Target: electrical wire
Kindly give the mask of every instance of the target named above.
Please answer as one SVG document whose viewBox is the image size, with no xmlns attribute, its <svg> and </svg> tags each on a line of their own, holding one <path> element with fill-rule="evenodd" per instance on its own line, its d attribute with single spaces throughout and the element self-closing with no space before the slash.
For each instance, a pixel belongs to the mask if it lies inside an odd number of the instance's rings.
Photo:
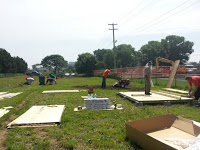
<svg viewBox="0 0 200 150">
<path fill-rule="evenodd" d="M 169 18 L 170 17 L 172 17 L 177 14 L 181 12 L 194 5 L 200 2 L 200 1 L 198 1 L 196 2 L 191 5 L 190 5 L 187 7 L 183 9 L 182 9 L 179 11 L 161 20 L 143 29 L 138 31 L 138 32 L 134 33 L 135 36 L 136 33 L 141 32 L 151 27 L 152 26 L 153 26 Z M 157 17 L 157 18 L 142 26 L 136 29 L 137 30 L 156 20 L 162 16 L 166 15 L 168 13 L 172 11 L 168 11 L 168 12 L 164 14 L 159 17 Z M 133 33 L 129 33 L 127 34 L 122 36 L 117 39 L 122 39 L 128 36 L 128 35 L 132 35 Z M 191 1 L 189 0 L 185 2 L 184 3 L 184 4 L 189 1 Z M 176 8 L 176 9 L 179 7 L 178 5 Z M 171 10 L 175 10 L 175 8 L 173 9 Z M 183 5 L 182 3 L 181 5 Z"/>
<path fill-rule="evenodd" d="M 136 10 L 141 4 L 145 2 L 145 0 L 144 0 L 137 5 L 135 6 L 137 7 L 133 7 L 135 8 L 130 11 L 130 13 L 129 11 L 125 17 L 121 17 L 121 18 L 115 21 L 116 22 L 120 22 L 120 21 L 125 19 L 123 18 L 125 18 L 130 14 Z"/>
<path fill-rule="evenodd" d="M 129 18 L 129 21 L 135 19 L 135 17 L 137 17 L 141 14 L 148 10 L 148 6 L 149 7 L 154 4 L 155 4 L 159 1 L 161 0 L 154 0 L 146 6 L 141 9 L 140 11 L 133 15 L 132 16 L 130 20 Z M 128 19 L 127 21 L 125 21 L 121 23 L 119 24 L 121 24 L 120 27 L 124 25 L 126 22 L 127 24 Z"/>
</svg>

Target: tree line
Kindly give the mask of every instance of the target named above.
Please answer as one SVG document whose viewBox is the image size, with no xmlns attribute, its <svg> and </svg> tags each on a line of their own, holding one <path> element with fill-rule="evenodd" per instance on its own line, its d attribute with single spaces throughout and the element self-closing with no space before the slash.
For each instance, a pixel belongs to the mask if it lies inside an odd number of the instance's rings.
<svg viewBox="0 0 200 150">
<path fill-rule="evenodd" d="M 129 67 L 144 66 L 148 61 L 152 61 L 154 65 L 156 62 L 156 57 L 160 57 L 175 61 L 176 60 L 180 60 L 180 64 L 182 64 L 186 63 L 189 59 L 190 53 L 191 55 L 194 51 L 192 48 L 194 44 L 193 42 L 187 41 L 186 41 L 184 37 L 180 36 L 173 35 L 169 35 L 160 41 L 149 41 L 148 43 L 144 45 L 137 51 L 129 44 L 123 44 L 116 46 L 113 50 L 109 49 L 102 49 L 94 50 L 93 52 L 94 54 L 89 53 L 85 53 L 78 55 L 78 57 L 77 61 L 75 65 L 76 71 L 79 73 L 87 73 L 85 74 L 91 73 L 96 69 L 104 69 L 108 67 L 113 68 L 114 68 L 114 55 L 115 53 L 116 62 L 116 66 L 117 68 L 124 67 Z M 170 65 L 164 63 L 161 65 Z"/>
<path fill-rule="evenodd" d="M 125 67 L 129 67 L 144 66 L 148 61 L 152 61 L 155 65 L 156 57 L 160 57 L 175 61 L 176 60 L 180 60 L 180 64 L 183 64 L 189 60 L 190 54 L 194 52 L 193 48 L 194 42 L 186 41 L 184 37 L 180 36 L 173 35 L 169 35 L 160 41 L 150 41 L 144 45 L 137 51 L 129 44 L 122 44 L 117 46 L 113 49 L 103 49 L 93 50 L 93 54 L 89 53 L 85 53 L 78 55 L 77 61 L 75 64 L 75 68 L 78 73 L 83 73 L 88 74 L 93 73 L 93 69 L 94 70 L 104 69 L 108 67 L 110 68 L 114 68 L 114 53 L 116 60 L 116 68 Z M 27 68 L 27 64 L 22 58 L 18 57 L 11 57 L 10 53 L 9 53 L 4 49 L 0 48 L 0 73 L 22 73 L 26 72 Z M 68 62 L 60 55 L 53 55 L 47 56 L 42 60 L 40 64 L 35 65 L 40 65 L 54 71 L 55 73 L 65 66 L 65 69 L 68 65 Z"/>
<path fill-rule="evenodd" d="M 10 53 L 9 53 L 4 49 L 0 48 L 0 73 L 25 73 L 27 69 L 27 63 L 21 58 L 17 56 L 18 57 L 11 57 Z"/>
</svg>

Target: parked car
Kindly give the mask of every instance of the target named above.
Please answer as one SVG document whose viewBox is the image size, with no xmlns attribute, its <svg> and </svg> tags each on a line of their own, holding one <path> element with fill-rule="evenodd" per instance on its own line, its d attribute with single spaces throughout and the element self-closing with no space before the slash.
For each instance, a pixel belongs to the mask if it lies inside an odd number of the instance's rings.
<svg viewBox="0 0 200 150">
<path fill-rule="evenodd" d="M 69 73 L 65 73 L 65 77 L 69 77 L 71 75 Z"/>
<path fill-rule="evenodd" d="M 71 73 L 71 76 L 75 76 L 76 74 L 75 73 Z"/>
<path fill-rule="evenodd" d="M 27 72 L 26 75 L 29 76 L 42 76 L 43 74 L 36 71 L 32 71 L 34 72 Z"/>
<path fill-rule="evenodd" d="M 59 73 L 55 76 L 58 77 L 64 77 L 66 75 L 63 73 Z"/>
</svg>

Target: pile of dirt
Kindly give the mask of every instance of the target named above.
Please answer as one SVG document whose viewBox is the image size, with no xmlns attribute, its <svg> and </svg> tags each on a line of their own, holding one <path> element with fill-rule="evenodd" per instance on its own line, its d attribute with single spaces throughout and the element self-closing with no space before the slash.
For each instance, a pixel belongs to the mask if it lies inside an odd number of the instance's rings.
<svg viewBox="0 0 200 150">
<path fill-rule="evenodd" d="M 129 86 L 125 88 L 117 87 L 110 86 L 106 86 L 105 90 L 106 89 L 113 90 L 122 90 L 137 91 L 144 91 L 144 88 L 132 86 Z M 89 89 L 93 89 L 91 88 L 96 89 L 102 89 L 100 85 L 84 85 L 82 86 L 73 86 L 74 88 Z"/>
</svg>

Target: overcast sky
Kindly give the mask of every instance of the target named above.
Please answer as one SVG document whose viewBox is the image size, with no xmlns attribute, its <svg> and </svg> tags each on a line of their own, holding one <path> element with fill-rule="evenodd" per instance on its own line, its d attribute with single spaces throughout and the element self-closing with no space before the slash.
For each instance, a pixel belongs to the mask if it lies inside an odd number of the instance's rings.
<svg viewBox="0 0 200 150">
<path fill-rule="evenodd" d="M 123 44 L 131 44 L 137 51 L 150 40 L 159 41 L 169 35 L 173 35 L 184 36 L 189 41 L 194 42 L 194 52 L 190 57 L 190 61 L 200 62 L 200 0 L 97 0 L 14 0 L 0 0 L 0 48 L 4 48 L 6 50 L 13 56 L 18 56 L 22 58 L 27 62 L 29 67 L 36 63 L 40 63 L 45 56 L 56 54 L 62 55 L 69 62 L 77 60 L 78 55 L 86 52 L 93 53 L 94 49 L 113 48 L 112 39 L 112 30 L 107 30 L 113 27 L 107 24 L 116 23 L 115 37 L 117 41 L 116 45 Z"/>
</svg>

